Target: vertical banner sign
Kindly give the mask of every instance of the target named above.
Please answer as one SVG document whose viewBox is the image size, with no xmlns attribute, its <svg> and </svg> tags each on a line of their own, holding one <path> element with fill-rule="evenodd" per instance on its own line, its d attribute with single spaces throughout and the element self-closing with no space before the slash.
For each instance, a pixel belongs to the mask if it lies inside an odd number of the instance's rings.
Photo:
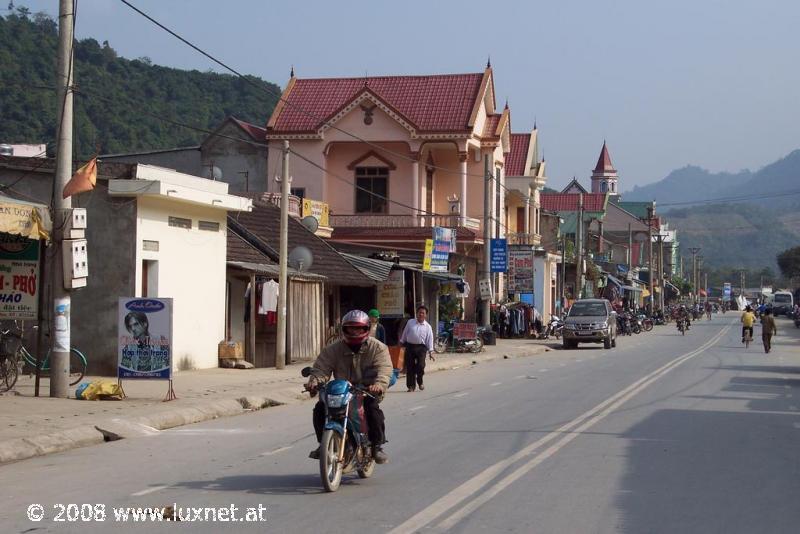
<svg viewBox="0 0 800 534">
<path fill-rule="evenodd" d="M 448 241 L 450 244 L 448 252 L 451 253 L 456 253 L 456 232 L 454 229 L 435 226 L 433 229 L 433 237 L 434 241 Z"/>
<path fill-rule="evenodd" d="M 0 320 L 37 320 L 39 290 L 39 241 L 15 235 L 2 233 L 0 237 Z"/>
<path fill-rule="evenodd" d="M 722 300 L 725 301 L 729 301 L 731 300 L 732 288 L 731 283 L 724 283 L 723 288 L 723 295 Z"/>
<path fill-rule="evenodd" d="M 389 275 L 388 279 L 384 282 L 377 284 L 377 308 L 380 312 L 382 317 L 390 318 L 393 317 L 402 317 L 404 309 L 404 271 L 400 270 L 392 270 Z"/>
<path fill-rule="evenodd" d="M 508 256 L 507 287 L 508 293 L 534 293 L 534 254 L 533 249 L 529 246 L 513 247 L 508 247 Z"/>
<path fill-rule="evenodd" d="M 118 312 L 118 379 L 172 379 L 172 343 L 173 335 L 172 298 L 131 298 L 123 297 L 119 299 Z"/>
<path fill-rule="evenodd" d="M 491 263 L 491 272 L 507 272 L 508 267 L 507 244 L 507 239 L 491 239 L 490 243 L 491 245 L 490 251 Z"/>
<path fill-rule="evenodd" d="M 431 239 L 426 239 L 425 243 L 425 247 L 423 263 L 423 271 L 431 271 L 431 265 L 433 249 L 433 245 L 434 241 Z"/>
<path fill-rule="evenodd" d="M 433 227 L 433 246 L 431 258 L 430 271 L 435 272 L 448 272 L 448 267 L 449 255 L 451 251 L 452 243 L 452 230 L 448 228 L 438 227 Z"/>
</svg>

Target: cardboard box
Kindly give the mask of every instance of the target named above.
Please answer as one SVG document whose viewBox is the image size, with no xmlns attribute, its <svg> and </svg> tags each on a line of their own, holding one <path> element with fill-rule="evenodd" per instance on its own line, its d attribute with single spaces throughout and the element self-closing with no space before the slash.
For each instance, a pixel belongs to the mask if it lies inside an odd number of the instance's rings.
<svg viewBox="0 0 800 534">
<path fill-rule="evenodd" d="M 239 342 L 221 341 L 218 346 L 218 359 L 244 359 L 242 344 Z"/>
</svg>

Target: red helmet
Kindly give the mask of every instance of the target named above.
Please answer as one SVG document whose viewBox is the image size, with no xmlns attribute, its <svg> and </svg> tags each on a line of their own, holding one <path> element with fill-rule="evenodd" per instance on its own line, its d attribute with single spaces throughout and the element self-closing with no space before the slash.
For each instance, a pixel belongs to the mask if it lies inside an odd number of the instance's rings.
<svg viewBox="0 0 800 534">
<path fill-rule="evenodd" d="M 369 335 L 369 318 L 367 314 L 360 310 L 353 310 L 345 314 L 342 320 L 342 335 L 346 343 L 350 345 L 354 345 L 363 343 Z"/>
</svg>

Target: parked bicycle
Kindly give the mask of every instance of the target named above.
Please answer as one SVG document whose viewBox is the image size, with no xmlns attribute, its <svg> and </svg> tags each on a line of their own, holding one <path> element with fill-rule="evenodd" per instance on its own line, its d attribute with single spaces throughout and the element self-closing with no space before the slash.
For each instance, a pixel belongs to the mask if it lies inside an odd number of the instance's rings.
<svg viewBox="0 0 800 534">
<path fill-rule="evenodd" d="M 79 350 L 73 347 L 70 350 L 69 366 L 70 386 L 77 385 L 86 373 L 88 362 L 86 356 Z M 36 370 L 36 357 L 32 355 L 22 344 L 17 351 L 18 356 L 24 363 L 30 367 L 31 374 Z M 44 373 L 50 372 L 50 357 L 51 351 L 49 348 L 46 356 L 40 363 L 40 370 Z"/>
<path fill-rule="evenodd" d="M 10 391 L 17 382 L 19 371 L 19 363 L 16 350 L 10 349 L 10 345 L 15 342 L 19 341 L 20 336 L 10 330 L 5 330 L 0 332 L 0 392 Z"/>
</svg>

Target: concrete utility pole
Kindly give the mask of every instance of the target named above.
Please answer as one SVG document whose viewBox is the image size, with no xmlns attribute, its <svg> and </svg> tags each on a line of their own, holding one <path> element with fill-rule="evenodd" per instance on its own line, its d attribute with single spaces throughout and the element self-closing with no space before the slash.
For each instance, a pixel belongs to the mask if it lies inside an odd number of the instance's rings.
<svg viewBox="0 0 800 534">
<path fill-rule="evenodd" d="M 691 280 L 692 280 L 693 291 L 695 296 L 694 301 L 696 302 L 698 291 L 697 285 L 696 270 L 696 257 L 698 253 L 701 249 L 700 247 L 690 247 L 689 250 L 692 255 L 692 276 Z"/>
<path fill-rule="evenodd" d="M 647 208 L 648 240 L 648 260 L 649 278 L 648 289 L 650 293 L 650 303 L 648 312 L 652 316 L 654 311 L 655 297 L 654 285 L 655 271 L 653 261 L 653 248 L 652 244 L 653 236 L 652 230 L 653 220 L 655 213 L 655 202 L 653 202 L 653 206 Z"/>
<path fill-rule="evenodd" d="M 583 280 L 583 274 L 582 270 L 583 264 L 583 208 L 584 204 L 583 194 L 579 193 L 577 218 L 576 221 L 576 239 L 575 262 L 576 266 L 575 285 L 573 299 L 576 300 L 580 299 L 582 294 Z"/>
<path fill-rule="evenodd" d="M 284 140 L 281 185 L 281 205 L 279 259 L 279 288 L 277 318 L 276 359 L 276 369 L 284 369 L 286 361 L 286 350 L 287 310 L 286 305 L 288 289 L 287 272 L 288 250 L 288 221 L 290 180 L 289 173 L 289 141 Z"/>
<path fill-rule="evenodd" d="M 492 175 L 490 171 L 489 157 L 487 153 L 484 157 L 484 209 L 483 226 L 484 248 L 483 271 L 481 278 L 491 287 L 492 282 L 491 271 L 491 252 L 490 248 L 491 238 L 491 216 L 492 194 Z M 482 326 L 487 327 L 491 325 L 490 316 L 490 298 L 483 298 L 481 301 L 481 306 Z"/>
<path fill-rule="evenodd" d="M 51 336 L 52 348 L 50 360 L 50 396 L 64 398 L 68 397 L 69 373 L 69 358 L 71 342 L 71 300 L 69 291 L 64 287 L 63 252 L 64 222 L 72 206 L 71 197 L 62 199 L 62 191 L 72 175 L 73 93 L 73 64 L 72 57 L 74 21 L 73 0 L 59 0 L 59 35 L 57 65 L 58 132 L 56 170 L 53 192 L 54 232 L 54 245 L 57 253 L 52 265 L 52 274 L 49 278 L 52 288 L 51 294 L 53 299 L 52 305 Z"/>
</svg>

